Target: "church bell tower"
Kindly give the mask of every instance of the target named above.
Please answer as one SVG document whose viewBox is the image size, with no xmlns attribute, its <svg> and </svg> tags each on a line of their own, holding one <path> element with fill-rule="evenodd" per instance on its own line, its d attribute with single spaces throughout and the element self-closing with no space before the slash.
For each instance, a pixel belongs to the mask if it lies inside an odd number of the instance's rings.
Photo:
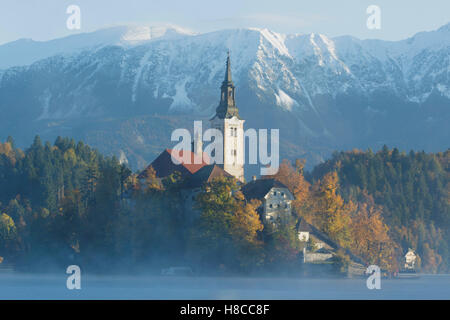
<svg viewBox="0 0 450 320">
<path fill-rule="evenodd" d="M 242 120 L 239 115 L 235 100 L 235 87 L 232 81 L 231 73 L 230 54 L 228 53 L 226 65 L 225 78 L 221 86 L 221 96 L 219 105 L 216 109 L 216 115 L 210 120 L 211 124 L 211 128 L 215 128 L 221 131 L 223 136 L 223 164 L 221 164 L 224 170 L 238 179 L 239 181 L 244 182 L 244 131 L 243 129 L 245 120 Z"/>
</svg>

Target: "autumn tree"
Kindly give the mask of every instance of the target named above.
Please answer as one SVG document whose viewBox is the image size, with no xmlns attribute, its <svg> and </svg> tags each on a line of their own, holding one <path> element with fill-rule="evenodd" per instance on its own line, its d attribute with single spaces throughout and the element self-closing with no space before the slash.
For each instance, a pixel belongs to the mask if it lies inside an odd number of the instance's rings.
<svg viewBox="0 0 450 320">
<path fill-rule="evenodd" d="M 141 186 L 141 190 L 153 191 L 154 190 L 162 190 L 163 186 L 161 184 L 160 180 L 157 178 L 155 169 L 151 166 L 149 166 L 145 169 L 144 173 L 145 181 Z"/>
<path fill-rule="evenodd" d="M 373 198 L 366 194 L 365 201 L 358 203 L 357 208 L 352 218 L 351 225 L 351 240 L 350 248 L 354 254 L 360 257 L 369 264 L 375 264 L 386 270 L 394 271 L 398 269 L 396 254 L 397 246 L 389 235 L 389 227 L 384 223 L 382 215 L 382 207 L 374 203 Z"/>
<path fill-rule="evenodd" d="M 262 249 L 263 243 L 258 235 L 264 228 L 256 209 L 260 206 L 261 202 L 257 200 L 252 200 L 251 202 L 237 201 L 235 211 L 231 219 L 230 230 L 231 237 L 234 245 L 238 251 L 238 258 L 240 266 L 243 270 L 248 270 L 255 266 L 261 266 L 263 261 Z"/>
<path fill-rule="evenodd" d="M 345 248 L 349 248 L 351 241 L 351 233 L 350 231 L 351 217 L 350 213 L 355 210 L 355 205 L 350 201 L 346 204 L 343 198 L 338 194 L 339 180 L 336 172 L 334 171 L 327 174 L 313 186 L 314 206 L 314 216 L 312 222 L 328 235 L 341 246 Z"/>
<path fill-rule="evenodd" d="M 391 149 L 385 146 L 375 153 L 370 150 L 366 152 L 360 151 L 351 151 L 335 152 L 331 158 L 315 167 L 311 174 L 312 179 L 316 181 L 321 179 L 328 173 L 335 170 L 338 174 L 340 183 L 339 193 L 345 199 L 360 202 L 366 192 L 372 196 L 376 204 L 383 207 L 382 214 L 384 222 L 390 226 L 389 234 L 393 241 L 401 246 L 397 260 L 403 259 L 408 248 L 413 248 L 422 258 L 423 269 L 438 272 L 449 270 L 450 260 L 450 149 L 443 152 L 429 153 L 412 151 L 405 153 L 395 148 Z"/>
<path fill-rule="evenodd" d="M 12 218 L 4 213 L 0 215 L 0 256 L 4 256 L 11 252 L 16 244 L 17 236 L 17 232 L 15 224 Z"/>
<path fill-rule="evenodd" d="M 247 270 L 260 263 L 261 257 L 259 253 L 261 244 L 257 234 L 264 228 L 256 211 L 259 203 L 255 201 L 247 203 L 238 189 L 237 182 L 234 178 L 217 177 L 205 185 L 202 191 L 196 196 L 196 207 L 201 213 L 195 224 L 191 237 L 192 245 L 197 257 L 202 260 L 203 265 L 216 266 L 222 265 L 232 269 L 235 268 Z"/>
</svg>

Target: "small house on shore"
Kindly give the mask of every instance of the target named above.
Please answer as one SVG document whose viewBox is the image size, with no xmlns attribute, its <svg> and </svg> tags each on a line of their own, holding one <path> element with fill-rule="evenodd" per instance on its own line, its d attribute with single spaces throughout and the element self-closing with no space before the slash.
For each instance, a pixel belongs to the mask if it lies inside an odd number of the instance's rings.
<svg viewBox="0 0 450 320">
<path fill-rule="evenodd" d="M 347 272 L 349 276 L 362 275 L 365 269 L 363 260 L 351 253 L 348 249 L 344 249 L 332 240 L 325 234 L 312 225 L 308 223 L 302 218 L 300 218 L 296 227 L 299 240 L 304 243 L 303 256 L 302 254 L 303 262 L 307 264 L 311 263 L 313 264 L 328 263 L 332 262 L 335 257 L 338 250 L 342 250 L 345 254 L 349 256 L 351 260 Z"/>
<path fill-rule="evenodd" d="M 410 248 L 409 248 L 407 253 L 404 255 L 405 261 L 404 268 L 408 270 L 413 270 L 416 268 L 416 264 L 417 256 L 414 250 Z"/>
<path fill-rule="evenodd" d="M 334 257 L 335 253 L 339 246 L 334 242 L 325 234 L 310 224 L 306 222 L 304 218 L 300 218 L 296 226 L 297 234 L 300 241 L 304 243 L 303 256 L 303 263 L 312 263 L 323 262 L 331 259 Z"/>
<path fill-rule="evenodd" d="M 249 201 L 255 199 L 260 200 L 262 203 L 258 210 L 264 223 L 274 223 L 278 221 L 283 222 L 288 220 L 292 215 L 292 202 L 294 198 L 292 194 L 287 187 L 276 179 L 259 179 L 257 180 L 253 180 L 243 186 L 241 190 L 245 198 Z"/>
</svg>

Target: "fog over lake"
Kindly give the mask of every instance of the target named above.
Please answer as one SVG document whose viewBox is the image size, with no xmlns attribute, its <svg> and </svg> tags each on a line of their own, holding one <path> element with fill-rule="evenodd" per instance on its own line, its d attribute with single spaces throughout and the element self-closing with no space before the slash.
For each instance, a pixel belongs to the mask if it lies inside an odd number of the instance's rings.
<svg viewBox="0 0 450 320">
<path fill-rule="evenodd" d="M 418 279 L 381 279 L 381 290 L 369 290 L 366 285 L 366 279 L 307 278 L 229 277 L 172 277 L 138 276 L 105 276 L 82 274 L 80 290 L 68 290 L 66 286 L 67 274 L 14 274 L 0 274 L 0 299 L 153 299 L 325 299 L 450 299 L 450 275 L 423 275 Z"/>
</svg>

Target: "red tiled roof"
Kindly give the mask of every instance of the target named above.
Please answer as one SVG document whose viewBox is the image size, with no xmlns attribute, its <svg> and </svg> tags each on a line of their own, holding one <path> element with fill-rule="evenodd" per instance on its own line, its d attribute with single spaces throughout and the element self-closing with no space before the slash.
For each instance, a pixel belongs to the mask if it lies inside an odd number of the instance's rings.
<svg viewBox="0 0 450 320">
<path fill-rule="evenodd" d="M 206 165 L 210 164 L 210 159 L 206 153 L 202 153 L 202 157 L 200 160 L 200 156 L 190 151 L 187 151 L 188 155 L 187 154 L 188 159 L 187 163 L 183 163 L 184 154 L 184 150 L 179 151 L 177 156 L 173 149 L 168 149 L 164 150 L 166 151 L 173 157 L 181 163 L 190 173 L 194 173 Z"/>
<path fill-rule="evenodd" d="M 232 175 L 222 169 L 222 168 L 215 164 L 211 164 L 203 167 L 190 177 L 186 180 L 184 186 L 188 188 L 196 188 L 201 187 L 204 183 L 211 182 L 215 178 L 222 176 L 223 177 L 233 177 Z"/>
<path fill-rule="evenodd" d="M 167 176 L 171 174 L 176 171 L 180 172 L 182 176 L 189 176 L 201 169 L 203 167 L 209 164 L 210 159 L 206 153 L 203 153 L 203 157 L 201 159 L 191 151 L 185 151 L 189 154 L 186 155 L 187 161 L 182 160 L 184 155 L 185 155 L 184 150 L 180 150 L 178 154 L 172 149 L 165 149 L 149 166 L 153 167 L 156 173 L 156 178 L 162 178 Z M 146 169 L 137 177 L 141 179 L 146 177 Z M 173 153 L 173 158 L 179 163 L 175 163 L 172 159 L 172 155 Z"/>
</svg>

